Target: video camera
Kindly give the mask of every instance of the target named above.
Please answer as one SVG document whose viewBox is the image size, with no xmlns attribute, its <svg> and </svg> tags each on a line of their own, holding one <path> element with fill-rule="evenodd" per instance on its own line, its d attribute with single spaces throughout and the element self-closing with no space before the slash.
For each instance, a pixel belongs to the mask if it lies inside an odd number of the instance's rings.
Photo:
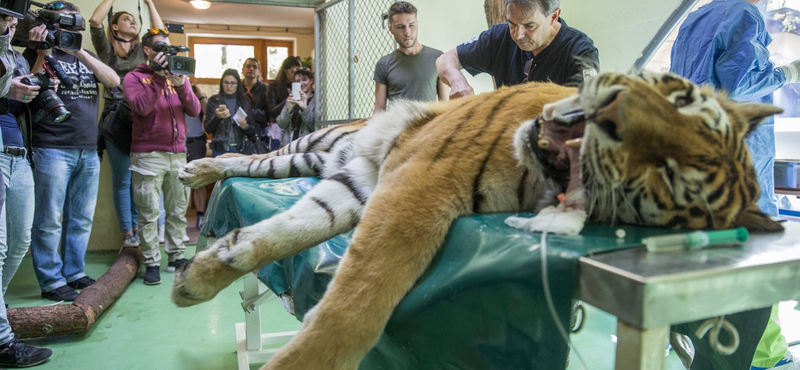
<svg viewBox="0 0 800 370">
<path fill-rule="evenodd" d="M 55 47 L 70 50 L 80 50 L 82 46 L 82 35 L 76 31 L 80 31 L 85 30 L 85 21 L 78 13 L 64 14 L 57 11 L 64 8 L 64 3 L 58 3 L 46 5 L 32 1 L 31 4 L 42 8 L 36 11 L 28 11 L 23 18 L 19 21 L 15 35 L 12 41 L 12 45 L 16 46 L 27 47 L 34 49 L 49 49 Z M 41 42 L 31 41 L 28 40 L 30 29 L 41 24 L 45 24 L 48 32 L 45 41 Z"/>
<path fill-rule="evenodd" d="M 194 58 L 179 56 L 175 55 L 181 52 L 187 52 L 191 50 L 190 48 L 182 45 L 174 46 L 160 41 L 154 43 L 151 47 L 152 50 L 156 52 L 163 52 L 166 57 L 167 55 L 168 64 L 166 68 L 159 65 L 152 61 L 150 61 L 150 68 L 154 71 L 168 70 L 171 74 L 193 76 L 195 72 L 196 65 L 196 61 Z"/>
<path fill-rule="evenodd" d="M 66 109 L 64 103 L 56 93 L 57 81 L 54 77 L 58 77 L 67 88 L 71 88 L 73 83 L 60 66 L 51 55 L 45 55 L 43 65 L 44 72 L 38 72 L 32 76 L 23 78 L 19 81 L 28 86 L 40 86 L 39 95 L 31 102 L 40 108 L 34 115 L 33 121 L 39 121 L 48 113 L 55 123 L 61 123 L 71 117 L 71 112 Z"/>
<path fill-rule="evenodd" d="M 23 18 L 28 11 L 30 6 L 29 0 L 0 0 L 0 14 L 5 15 L 12 16 L 16 18 Z"/>
</svg>

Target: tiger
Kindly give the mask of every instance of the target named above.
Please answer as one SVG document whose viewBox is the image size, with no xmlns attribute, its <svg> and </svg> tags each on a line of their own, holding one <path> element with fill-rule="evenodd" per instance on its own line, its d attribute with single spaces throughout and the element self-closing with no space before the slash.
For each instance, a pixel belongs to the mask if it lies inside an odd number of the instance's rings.
<svg viewBox="0 0 800 370">
<path fill-rule="evenodd" d="M 317 131 L 270 154 L 196 160 L 182 167 L 179 177 L 187 186 L 196 187 L 232 176 L 258 177 L 319 176 L 320 182 L 285 212 L 223 236 L 176 272 L 170 299 L 181 308 L 208 301 L 239 277 L 270 262 L 293 255 L 357 226 L 352 241 L 322 299 L 305 317 L 300 331 L 262 369 L 319 369 L 354 370 L 378 340 L 393 310 L 429 265 L 456 217 L 482 213 L 536 211 L 559 205 L 558 194 L 566 190 L 562 166 L 553 171 L 551 157 L 541 155 L 541 115 L 579 107 L 586 119 L 578 151 L 580 163 L 569 175 L 582 180 L 586 213 L 593 221 L 694 229 L 721 229 L 742 226 L 754 231 L 775 232 L 784 229 L 755 206 L 760 189 L 744 138 L 764 119 L 781 111 L 772 105 L 733 102 L 723 93 L 700 87 L 676 75 L 641 72 L 633 74 L 605 73 L 588 80 L 578 89 L 541 82 L 501 88 L 489 93 L 440 103 L 398 102 L 387 111 L 369 119 Z"/>
</svg>

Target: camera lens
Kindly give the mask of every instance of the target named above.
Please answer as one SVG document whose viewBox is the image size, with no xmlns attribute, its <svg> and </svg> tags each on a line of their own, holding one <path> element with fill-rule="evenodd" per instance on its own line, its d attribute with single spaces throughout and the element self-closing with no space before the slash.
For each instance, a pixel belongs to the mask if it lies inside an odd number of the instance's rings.
<svg viewBox="0 0 800 370">
<path fill-rule="evenodd" d="M 39 107 L 43 110 L 53 119 L 55 123 L 60 123 L 71 117 L 71 113 L 65 107 L 65 105 L 53 90 L 48 89 L 39 94 Z"/>
<path fill-rule="evenodd" d="M 59 46 L 63 48 L 69 48 L 73 46 L 74 42 L 74 38 L 72 34 L 68 33 L 62 33 L 59 42 Z"/>
<path fill-rule="evenodd" d="M 174 69 L 179 70 L 184 70 L 185 66 L 184 62 L 182 61 L 175 61 L 174 65 Z"/>
</svg>

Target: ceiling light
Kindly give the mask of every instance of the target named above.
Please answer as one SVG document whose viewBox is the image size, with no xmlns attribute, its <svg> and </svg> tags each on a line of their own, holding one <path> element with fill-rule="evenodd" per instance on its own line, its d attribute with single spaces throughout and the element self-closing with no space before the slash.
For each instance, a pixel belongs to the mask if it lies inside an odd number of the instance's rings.
<svg viewBox="0 0 800 370">
<path fill-rule="evenodd" d="M 207 9 L 212 5 L 209 1 L 201 0 L 193 0 L 189 2 L 194 8 L 202 10 Z"/>
</svg>

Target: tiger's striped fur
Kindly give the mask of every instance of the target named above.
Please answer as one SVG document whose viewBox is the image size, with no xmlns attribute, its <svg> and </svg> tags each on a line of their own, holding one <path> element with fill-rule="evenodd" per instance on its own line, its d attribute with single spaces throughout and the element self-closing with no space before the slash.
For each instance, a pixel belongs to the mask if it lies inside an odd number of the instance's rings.
<svg viewBox="0 0 800 370">
<path fill-rule="evenodd" d="M 574 95 L 576 90 L 549 84 L 528 84 L 438 104 L 403 103 L 369 120 L 319 131 L 290 145 L 275 154 L 199 160 L 185 166 L 180 177 L 187 185 L 198 186 L 230 176 L 262 176 L 321 175 L 320 183 L 283 214 L 227 234 L 176 273 L 171 299 L 182 307 L 207 301 L 238 277 L 269 262 L 288 257 L 358 225 L 353 240 L 322 300 L 305 318 L 303 330 L 263 368 L 268 369 L 356 369 L 363 356 L 375 344 L 395 306 L 428 266 L 455 217 L 484 212 L 534 211 L 556 202 L 555 194 L 563 190 L 542 168 L 529 139 L 533 120 L 546 104 Z M 582 149 L 584 180 L 591 217 L 598 220 L 692 228 L 746 226 L 758 230 L 775 230 L 780 227 L 755 209 L 756 183 L 749 155 L 741 140 L 753 126 L 776 110 L 767 106 L 739 104 L 702 94 L 692 84 L 673 76 L 603 74 L 580 88 L 580 102 L 590 119 Z M 614 102 L 620 107 L 612 115 L 603 110 Z M 676 135 L 678 128 L 687 134 Z"/>
</svg>

